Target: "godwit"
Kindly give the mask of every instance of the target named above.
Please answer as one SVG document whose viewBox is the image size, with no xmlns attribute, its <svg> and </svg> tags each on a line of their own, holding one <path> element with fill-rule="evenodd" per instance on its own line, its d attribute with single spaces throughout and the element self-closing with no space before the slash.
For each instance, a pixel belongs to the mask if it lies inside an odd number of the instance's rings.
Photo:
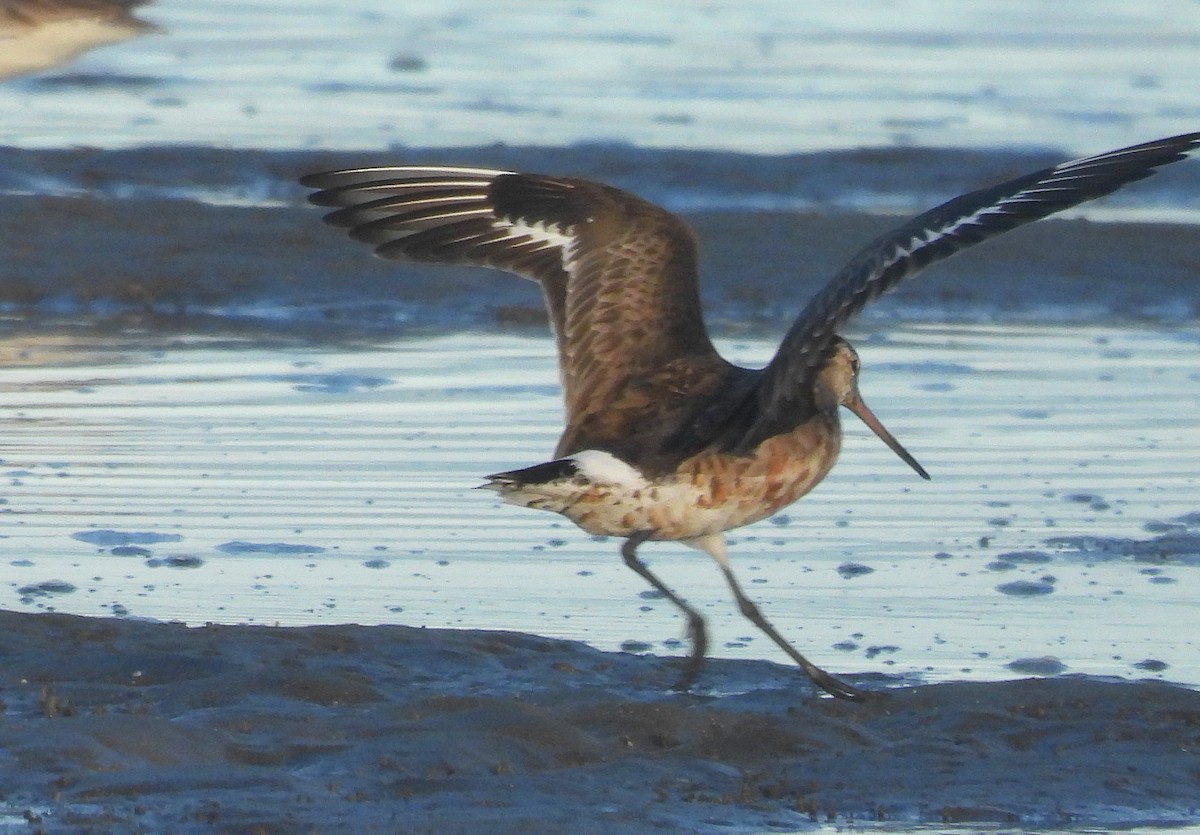
<svg viewBox="0 0 1200 835">
<path fill-rule="evenodd" d="M 866 695 L 803 658 L 769 623 L 735 580 L 723 532 L 766 518 L 810 491 L 830 471 L 841 445 L 838 406 L 848 407 L 924 479 L 929 476 L 868 409 L 858 391 L 859 357 L 835 330 L 873 299 L 933 262 L 1018 226 L 1116 190 L 1184 157 L 1200 143 L 1200 133 L 1190 133 L 1064 163 L 955 198 L 878 238 L 858 253 L 803 309 L 767 366 L 755 370 L 732 365 L 717 354 L 702 323 L 693 235 L 675 215 L 623 191 L 587 180 L 472 168 L 412 166 L 346 169 L 304 176 L 302 184 L 320 190 L 309 198 L 318 205 L 339 208 L 324 218 L 385 258 L 488 266 L 536 281 L 542 289 L 557 342 L 567 424 L 552 461 L 485 477 L 506 502 L 563 514 L 588 533 L 623 537 L 623 561 L 686 614 L 693 647 L 676 688 L 689 689 L 703 665 L 707 644 L 703 617 L 651 572 L 635 552 L 643 542 L 672 539 L 709 553 L 721 569 L 741 612 L 793 659 L 818 686 L 837 698 L 858 699 Z"/>
<path fill-rule="evenodd" d="M 119 43 L 147 33 L 164 31 L 159 27 L 136 17 L 133 9 L 152 0 L 0 0 L 0 79 L 43 70 L 70 62 L 86 51 L 101 46 Z"/>
</svg>

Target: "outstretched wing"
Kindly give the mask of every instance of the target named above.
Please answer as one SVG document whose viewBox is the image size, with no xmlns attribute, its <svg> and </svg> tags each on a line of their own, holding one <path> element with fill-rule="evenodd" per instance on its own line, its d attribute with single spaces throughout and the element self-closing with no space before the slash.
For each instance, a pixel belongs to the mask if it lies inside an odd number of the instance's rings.
<svg viewBox="0 0 1200 835">
<path fill-rule="evenodd" d="M 322 189 L 308 198 L 315 205 L 341 208 L 324 216 L 327 224 L 348 230 L 352 238 L 373 245 L 378 256 L 385 259 L 480 265 L 504 270 L 538 282 L 542 287 L 556 334 L 562 332 L 567 276 L 563 264 L 563 252 L 571 237 L 563 228 L 543 224 L 536 226 L 498 217 L 489 192 L 495 179 L 512 173 L 485 169 L 405 166 L 338 170 L 305 176 L 299 182 L 308 187 Z"/>
<path fill-rule="evenodd" d="M 406 166 L 342 170 L 306 176 L 301 183 L 321 190 L 309 198 L 318 205 L 340 207 L 325 218 L 332 225 L 349 229 L 351 237 L 373 245 L 382 258 L 490 266 L 537 281 L 542 286 L 557 339 L 568 421 L 595 437 L 628 432 L 630 392 L 650 385 L 671 386 L 663 377 L 664 369 L 711 367 L 720 363 L 704 329 L 697 286 L 695 244 L 689 229 L 671 213 L 622 191 L 590 181 L 480 169 Z M 621 412 L 624 400 L 628 421 L 601 416 Z"/>
<path fill-rule="evenodd" d="M 1009 230 L 1114 191 L 1124 185 L 1150 176 L 1157 168 L 1183 159 L 1200 144 L 1200 132 L 1163 139 L 1064 163 L 955 198 L 912 219 L 866 246 L 808 303 L 788 331 L 777 352 L 760 377 L 754 397 L 743 404 L 752 414 L 741 413 L 729 426 L 736 436 L 727 438 L 727 445 L 734 449 L 750 449 L 761 440 L 786 428 L 779 425 L 789 414 L 806 411 L 815 376 L 829 353 L 837 329 L 874 299 L 932 263 Z"/>
</svg>

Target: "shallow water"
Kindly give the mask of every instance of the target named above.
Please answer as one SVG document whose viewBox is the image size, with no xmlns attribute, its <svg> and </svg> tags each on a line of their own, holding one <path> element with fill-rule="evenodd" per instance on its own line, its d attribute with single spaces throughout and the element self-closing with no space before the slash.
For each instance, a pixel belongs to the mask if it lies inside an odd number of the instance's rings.
<svg viewBox="0 0 1200 835">
<path fill-rule="evenodd" d="M 842 462 L 814 493 L 773 519 L 731 534 L 734 568 L 771 620 L 814 661 L 883 696 L 854 705 L 813 697 L 781 655 L 736 613 L 718 572 L 704 555 L 667 542 L 643 549 L 658 572 L 708 615 L 716 646 L 697 693 L 668 693 L 678 662 L 630 655 L 686 653 L 681 620 L 619 562 L 616 541 L 596 541 L 555 516 L 504 506 L 475 487 L 483 474 L 545 460 L 560 430 L 555 364 L 532 287 L 489 274 L 384 265 L 320 225 L 295 178 L 319 168 L 416 160 L 571 173 L 615 183 L 684 214 L 700 234 L 705 312 L 728 357 L 759 364 L 820 281 L 890 223 L 969 189 L 1082 154 L 1199 127 L 1200 3 L 1189 0 L 1044 4 L 1041 0 L 878 0 L 826 6 L 764 0 L 721 6 L 630 3 L 159 0 L 141 11 L 168 31 L 96 51 L 59 70 L 0 83 L 0 404 L 4 405 L 0 495 L 1 831 L 339 831 L 352 816 L 357 831 L 508 832 L 1017 831 L 1068 826 L 1151 827 L 1196 820 L 1197 568 L 1200 563 L 1200 305 L 1195 272 L 1200 165 L 1185 162 L 1142 184 L 954 259 L 868 311 L 849 334 L 863 355 L 867 400 L 935 477 L 923 483 L 850 416 Z M 522 633 L 579 638 L 613 653 Z"/>
<path fill-rule="evenodd" d="M 195 337 L 85 337 L 60 333 L 1 345 L 0 395 L 6 404 L 3 588 L 5 608 L 224 623 L 374 623 L 512 629 L 675 655 L 687 651 L 679 618 L 619 562 L 615 541 L 595 541 L 556 516 L 505 506 L 474 487 L 486 473 L 546 460 L 559 430 L 559 402 L 550 339 L 469 333 L 348 348 Z M 814 493 L 771 520 L 731 533 L 734 566 L 773 622 L 817 662 L 843 672 L 880 671 L 940 680 L 1062 670 L 1200 683 L 1195 573 L 1200 563 L 1199 425 L 1200 329 L 1175 327 L 910 327 L 852 334 L 864 360 L 864 393 L 881 417 L 935 477 L 922 483 L 849 416 L 841 463 Z M 705 556 L 672 543 L 643 549 L 662 576 L 704 610 L 713 626 L 716 656 L 777 659 L 778 653 L 736 614 L 718 573 Z M 742 340 L 720 346 L 732 359 L 755 365 L 769 358 L 774 342 Z M 1010 662 L 1050 656 L 1061 661 L 1008 669 Z"/>
<path fill-rule="evenodd" d="M 92 52 L 62 71 L 0 84 L 0 143 L 32 147 L 119 147 L 171 143 L 266 148 L 379 148 L 391 145 L 448 146 L 502 142 L 546 145 L 615 141 L 670 148 L 714 148 L 763 153 L 859 146 L 1050 147 L 1082 152 L 1186 130 L 1200 118 L 1193 87 L 1200 72 L 1200 6 L 1190 0 L 1108 1 L 1048 4 L 1035 0 L 988 0 L 965 5 L 941 0 L 876 0 L 831 6 L 764 0 L 735 4 L 555 3 L 421 0 L 407 3 L 234 0 L 198 4 L 181 0 L 160 0 L 142 13 L 167 32 Z"/>
</svg>

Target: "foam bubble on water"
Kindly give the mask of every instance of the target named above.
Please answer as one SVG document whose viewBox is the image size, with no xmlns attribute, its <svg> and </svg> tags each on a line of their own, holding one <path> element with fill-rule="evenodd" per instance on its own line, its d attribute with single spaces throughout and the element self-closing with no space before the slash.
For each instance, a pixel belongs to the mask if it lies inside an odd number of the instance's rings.
<svg viewBox="0 0 1200 835">
<path fill-rule="evenodd" d="M 1129 559 L 1139 562 L 1169 562 L 1174 565 L 1200 566 L 1200 533 L 1192 533 L 1173 528 L 1166 533 L 1144 540 L 1120 537 L 1074 536 L 1055 537 L 1045 541 L 1047 545 L 1061 549 L 1064 556 L 1086 559 L 1090 561 Z"/>
<path fill-rule="evenodd" d="M 161 558 L 150 558 L 145 561 L 146 566 L 152 568 L 162 567 L 175 568 L 198 568 L 204 564 L 204 560 L 198 556 L 194 555 L 173 555 Z"/>
<path fill-rule="evenodd" d="M 83 531 L 71 534 L 71 538 L 80 541 L 99 546 L 121 546 L 179 542 L 183 540 L 183 536 L 178 534 L 166 534 L 153 532 L 120 531 L 108 529 Z"/>
<path fill-rule="evenodd" d="M 1057 658 L 1052 656 L 1041 656 L 1043 657 L 1015 659 L 1004 666 L 1017 673 L 1041 676 L 1054 676 L 1059 675 L 1067 670 L 1067 665 Z"/>
<path fill-rule="evenodd" d="M 228 554 L 240 554 L 255 553 L 279 555 L 312 554 L 318 554 L 327 551 L 324 547 L 306 544 L 297 544 L 277 542 L 267 543 L 257 543 L 235 540 L 218 545 L 216 549 Z"/>
<path fill-rule="evenodd" d="M 837 566 L 837 573 L 844 578 L 849 579 L 874 573 L 875 569 L 861 563 L 847 562 Z"/>
<path fill-rule="evenodd" d="M 78 590 L 76 586 L 68 582 L 60 580 L 47 580 L 40 582 L 23 586 L 17 589 L 17 593 L 22 596 L 25 602 L 36 597 L 46 597 L 73 593 Z"/>
<path fill-rule="evenodd" d="M 995 589 L 1006 595 L 1016 597 L 1033 597 L 1051 594 L 1054 590 L 1053 583 L 1042 581 L 1019 580 L 999 585 Z"/>
</svg>

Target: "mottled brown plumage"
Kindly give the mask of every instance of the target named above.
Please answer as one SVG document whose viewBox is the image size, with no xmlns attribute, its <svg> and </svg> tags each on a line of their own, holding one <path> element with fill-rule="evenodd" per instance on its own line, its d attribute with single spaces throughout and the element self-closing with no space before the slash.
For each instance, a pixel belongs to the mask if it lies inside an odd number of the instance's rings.
<svg viewBox="0 0 1200 835">
<path fill-rule="evenodd" d="M 561 513 L 589 532 L 626 537 L 621 550 L 626 563 L 685 612 L 694 647 L 678 687 L 689 687 L 700 671 L 707 643 L 702 617 L 642 564 L 635 549 L 647 540 L 677 540 L 708 552 L 718 563 L 741 609 L 825 691 L 850 700 L 864 695 L 804 659 L 766 620 L 738 586 L 725 551 L 724 531 L 765 518 L 809 492 L 830 470 L 840 449 L 839 405 L 851 409 L 921 476 L 929 477 L 868 410 L 858 392 L 858 357 L 836 330 L 877 296 L 931 263 L 999 233 L 1110 192 L 1186 155 L 1200 143 L 1200 134 L 1187 134 L 1058 165 L 953 199 L 883 235 L 856 255 L 802 310 L 770 363 L 763 369 L 738 368 L 717 355 L 704 327 L 697 282 L 696 247 L 690 230 L 675 216 L 624 191 L 586 180 L 480 169 L 412 166 L 339 170 L 305 177 L 303 184 L 319 189 L 312 202 L 337 208 L 326 220 L 375 247 L 381 257 L 496 267 L 540 283 L 558 346 L 567 422 L 553 461 L 487 477 L 505 501 Z"/>
</svg>

